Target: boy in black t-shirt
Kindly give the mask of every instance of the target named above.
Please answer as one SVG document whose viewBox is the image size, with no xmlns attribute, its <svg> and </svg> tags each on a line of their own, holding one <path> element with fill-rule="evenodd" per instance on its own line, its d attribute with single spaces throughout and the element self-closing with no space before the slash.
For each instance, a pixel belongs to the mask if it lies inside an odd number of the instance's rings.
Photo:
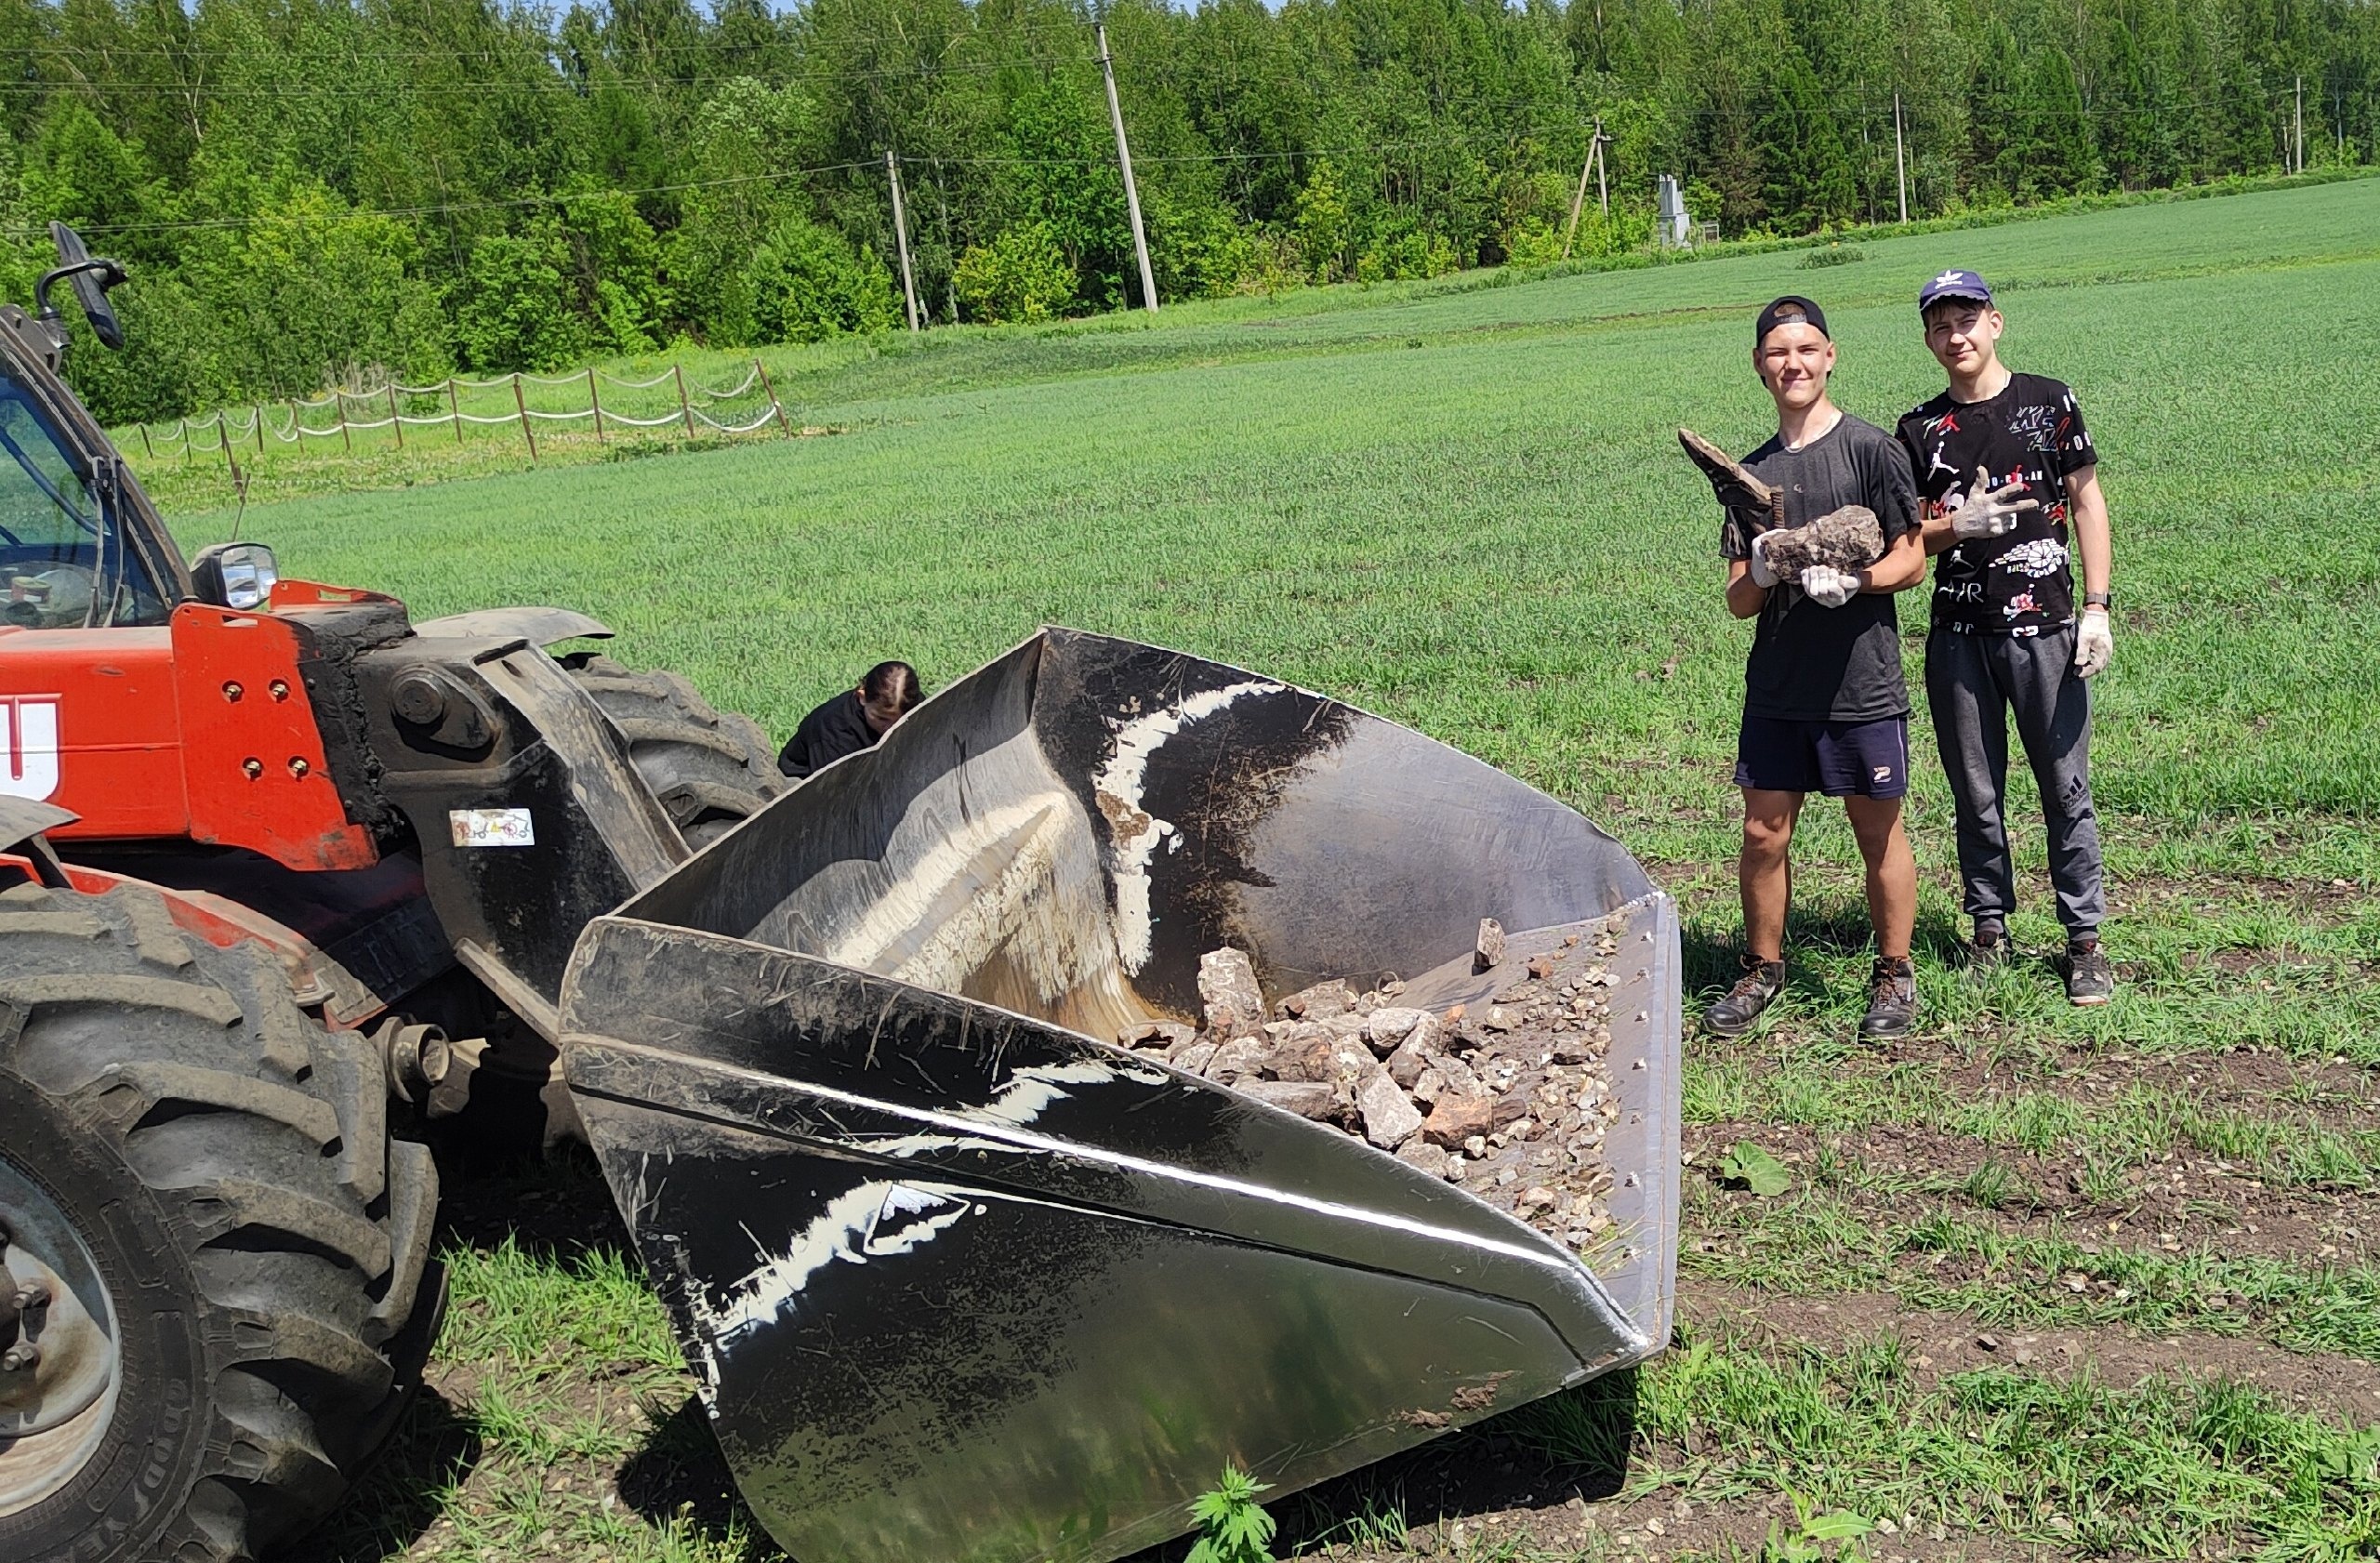
<svg viewBox="0 0 2380 1563">
<path fill-rule="evenodd" d="M 2068 943 L 2065 983 L 2074 1004 L 2104 1004 L 2113 992 L 2113 971 L 2098 942 L 2104 902 L 2099 839 L 2089 787 L 2090 680 L 2113 656 L 2109 609 L 2111 548 L 2095 448 L 2073 393 L 2061 381 L 2007 371 L 1995 351 L 2004 324 L 1982 278 L 1970 271 L 1946 271 L 1925 284 L 1919 300 L 1928 347 L 1950 376 L 1949 390 L 1902 417 L 1897 430 L 1917 476 L 1927 553 L 1938 554 L 1925 678 L 1938 749 L 1957 804 L 1957 841 L 1965 909 L 1974 921 L 1973 961 L 1996 965 L 2008 956 L 2005 920 L 2014 904 L 2014 877 L 2003 816 L 2010 715 L 2039 787 L 2048 828 L 2049 866 Z M 2080 549 L 2086 589 L 2080 617 L 2074 610 L 2069 548 Z"/>
<path fill-rule="evenodd" d="M 1906 780 L 1908 699 L 1891 594 L 1922 582 L 1924 563 L 1909 470 L 1888 434 L 1834 407 L 1827 391 L 1836 354 L 1820 309 L 1807 298 L 1787 297 L 1764 309 L 1756 324 L 1754 364 L 1777 408 L 1778 433 L 1741 462 L 1753 476 L 1782 492 L 1787 526 L 1798 527 L 1849 504 L 1874 511 L 1887 544 L 1884 557 L 1857 574 L 1816 565 L 1802 570 L 1798 585 L 1780 581 L 1762 554 L 1773 524 L 1767 512 L 1730 508 L 1720 540 L 1728 566 L 1726 601 L 1734 616 L 1759 619 L 1748 662 L 1736 783 L 1744 791 L 1745 815 L 1739 873 L 1747 947 L 1742 978 L 1704 1013 L 1704 1028 L 1724 1036 L 1746 1032 L 1783 986 L 1782 941 L 1790 890 L 1790 846 L 1801 807 L 1809 791 L 1843 799 L 1866 867 L 1868 903 L 1878 947 L 1863 1035 L 1899 1036 L 1913 1025 L 1916 1001 L 1911 956 L 1916 871 L 1900 816 Z"/>
</svg>

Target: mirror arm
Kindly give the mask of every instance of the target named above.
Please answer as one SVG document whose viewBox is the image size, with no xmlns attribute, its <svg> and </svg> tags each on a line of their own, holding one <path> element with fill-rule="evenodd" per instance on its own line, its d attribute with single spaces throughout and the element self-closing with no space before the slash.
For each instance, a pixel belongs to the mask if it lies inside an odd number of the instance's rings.
<svg viewBox="0 0 2380 1563">
<path fill-rule="evenodd" d="M 121 264 L 110 258 L 93 258 L 79 262 L 52 269 L 42 274 L 35 285 L 36 318 L 46 323 L 60 321 L 63 315 L 48 297 L 51 287 L 58 283 L 83 273 L 98 273 L 102 293 L 126 280 Z"/>
</svg>

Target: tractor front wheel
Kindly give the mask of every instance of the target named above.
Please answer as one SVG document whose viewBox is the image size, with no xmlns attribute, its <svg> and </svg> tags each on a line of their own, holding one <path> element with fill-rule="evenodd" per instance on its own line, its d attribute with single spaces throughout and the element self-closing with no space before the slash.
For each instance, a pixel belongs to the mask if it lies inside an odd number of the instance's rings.
<svg viewBox="0 0 2380 1563">
<path fill-rule="evenodd" d="M 666 809 L 689 847 L 699 850 L 755 812 L 787 787 L 767 736 L 749 717 L 716 710 L 683 677 L 661 671 L 637 672 L 601 654 L 580 653 L 564 656 L 562 662 L 628 739 L 633 764 Z"/>
<path fill-rule="evenodd" d="M 429 1252 L 438 1180 L 425 1146 L 390 1136 L 383 1064 L 365 1038 L 328 1030 L 294 1003 L 281 965 L 258 947 L 220 949 L 179 932 L 161 897 L 129 886 L 94 895 L 20 884 L 0 895 L 0 1557 L 30 1563 L 236 1563 L 297 1537 L 326 1513 L 393 1424 L 426 1353 L 441 1295 Z"/>
</svg>

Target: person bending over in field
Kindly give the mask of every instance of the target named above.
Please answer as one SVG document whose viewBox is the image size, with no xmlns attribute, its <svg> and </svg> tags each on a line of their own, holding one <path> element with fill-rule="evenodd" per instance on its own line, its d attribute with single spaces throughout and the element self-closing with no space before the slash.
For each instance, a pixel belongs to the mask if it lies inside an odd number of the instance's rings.
<svg viewBox="0 0 2380 1563">
<path fill-rule="evenodd" d="M 2104 909 L 2101 850 L 2089 782 L 2090 680 L 2109 664 L 2111 538 L 2093 443 L 2071 389 L 2057 380 L 2008 371 L 1996 353 L 2004 323 L 1982 277 L 1954 269 L 1933 277 L 1919 293 L 1926 344 L 1950 378 L 1947 390 L 1902 417 L 1897 430 L 1917 476 L 1926 552 L 1938 555 L 1924 675 L 1938 751 L 1953 794 L 1964 909 L 1973 921 L 1972 964 L 1985 969 L 2006 960 L 2015 878 L 2004 826 L 2008 722 L 2011 713 L 2046 815 L 2050 872 L 2067 940 L 2065 987 L 2072 1003 L 2094 1007 L 2111 998 L 2115 977 L 2098 939 Z M 2085 591 L 2079 619 L 2074 608 L 2069 544 L 2080 548 Z"/>
<path fill-rule="evenodd" d="M 1818 305 L 1789 296 L 1770 304 L 1757 318 L 1753 365 L 1775 404 L 1778 432 L 1740 463 L 1750 473 L 1782 492 L 1786 526 L 1798 527 L 1847 505 L 1866 506 L 1877 518 L 1886 547 L 1882 559 L 1856 573 L 1817 564 L 1802 569 L 1798 585 L 1781 580 L 1763 557 L 1764 539 L 1775 530 L 1770 513 L 1731 505 L 1722 533 L 1728 609 L 1738 617 L 1758 619 L 1748 661 L 1735 783 L 1742 789 L 1745 810 L 1739 873 L 1746 946 L 1741 978 L 1703 1016 L 1705 1029 L 1726 1036 L 1746 1032 L 1781 989 L 1792 839 L 1805 796 L 1814 791 L 1842 799 L 1865 864 L 1867 901 L 1878 947 L 1860 1033 L 1873 1038 L 1903 1035 L 1914 1022 L 1917 1005 L 1910 952 L 1914 920 L 1915 868 L 1903 825 L 1909 704 L 1892 595 L 1923 580 L 1924 563 L 1909 467 L 1888 434 L 1834 406 L 1828 389 L 1837 354 Z"/>
<path fill-rule="evenodd" d="M 873 746 L 923 698 L 916 670 L 905 661 L 885 661 L 870 669 L 859 684 L 820 704 L 805 717 L 778 757 L 779 771 L 789 777 L 802 778 L 833 762 Z"/>
</svg>

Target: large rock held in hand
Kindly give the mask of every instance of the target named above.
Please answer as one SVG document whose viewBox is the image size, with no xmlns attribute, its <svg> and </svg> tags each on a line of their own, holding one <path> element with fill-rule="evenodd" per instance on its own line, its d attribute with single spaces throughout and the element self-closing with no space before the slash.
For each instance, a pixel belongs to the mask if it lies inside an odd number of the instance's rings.
<svg viewBox="0 0 2380 1563">
<path fill-rule="evenodd" d="M 1813 563 L 1856 572 L 1882 558 L 1885 545 L 1876 516 L 1865 507 L 1847 506 L 1798 528 L 1786 528 L 1782 491 L 1756 478 L 1717 446 L 1686 428 L 1677 432 L 1684 451 L 1711 482 L 1721 504 L 1731 510 L 1765 512 L 1775 535 L 1763 550 L 1765 560 L 1782 580 L 1798 581 L 1801 571 Z"/>
<path fill-rule="evenodd" d="M 1803 570 L 1813 565 L 1824 565 L 1856 573 L 1884 557 L 1884 542 L 1877 516 L 1866 507 L 1852 505 L 1844 507 L 1800 527 L 1772 532 L 1763 549 L 1764 557 L 1781 580 L 1797 581 Z"/>
</svg>

